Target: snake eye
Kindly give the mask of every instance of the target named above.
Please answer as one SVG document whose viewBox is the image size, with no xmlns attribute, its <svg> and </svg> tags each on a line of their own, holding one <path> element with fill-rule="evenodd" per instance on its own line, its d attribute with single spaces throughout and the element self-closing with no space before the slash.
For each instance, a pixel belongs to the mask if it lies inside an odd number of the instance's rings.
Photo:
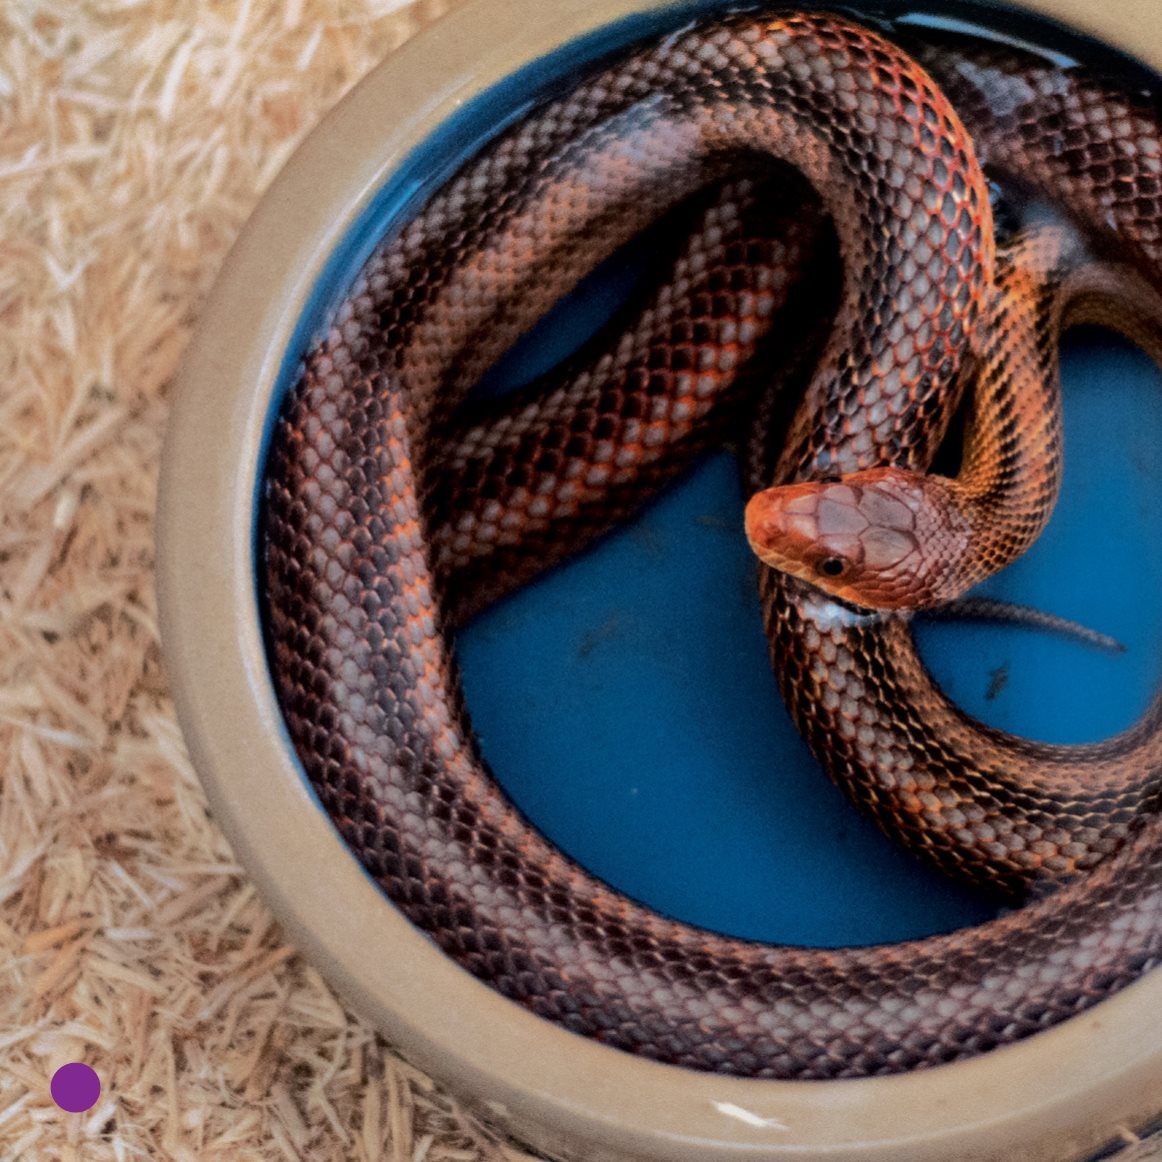
<svg viewBox="0 0 1162 1162">
<path fill-rule="evenodd" d="M 829 577 L 836 578 L 841 576 L 845 572 L 846 564 L 842 559 L 832 557 L 824 559 L 820 564 L 819 568 L 822 573 Z"/>
</svg>

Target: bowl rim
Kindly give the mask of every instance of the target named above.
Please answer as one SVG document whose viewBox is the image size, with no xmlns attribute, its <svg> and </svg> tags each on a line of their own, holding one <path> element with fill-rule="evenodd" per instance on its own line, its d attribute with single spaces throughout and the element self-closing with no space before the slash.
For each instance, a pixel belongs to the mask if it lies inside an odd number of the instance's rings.
<svg viewBox="0 0 1162 1162">
<path fill-rule="evenodd" d="M 218 823 L 291 939 L 366 1020 L 384 1032 L 405 1056 L 452 1087 L 498 1124 L 539 1148 L 597 1159 L 650 1159 L 697 1162 L 745 1158 L 881 1159 L 896 1162 L 989 1158 L 1060 1159 L 1065 1151 L 1092 1149 L 1155 1113 L 1162 1087 L 1162 972 L 1154 972 L 1088 1012 L 1024 1041 L 971 1060 L 905 1075 L 834 1082 L 761 1081 L 722 1077 L 647 1061 L 567 1032 L 506 1000 L 452 962 L 390 905 L 347 849 L 300 776 L 268 677 L 253 581 L 255 478 L 284 354 L 330 257 L 392 174 L 452 113 L 520 67 L 617 20 L 673 6 L 666 0 L 475 0 L 432 25 L 373 70 L 310 134 L 258 205 L 217 279 L 180 372 L 163 454 L 158 507 L 157 591 L 165 659 L 184 737 Z M 1162 70 L 1162 24 L 1146 0 L 1026 0 L 1008 6 L 1052 17 Z"/>
</svg>

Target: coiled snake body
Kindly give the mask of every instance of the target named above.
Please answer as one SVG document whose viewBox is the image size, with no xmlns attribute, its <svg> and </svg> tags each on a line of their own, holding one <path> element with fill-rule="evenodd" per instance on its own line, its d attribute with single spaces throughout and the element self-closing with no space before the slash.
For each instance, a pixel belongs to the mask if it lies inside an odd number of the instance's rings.
<svg viewBox="0 0 1162 1162">
<path fill-rule="evenodd" d="M 738 420 L 761 368 L 781 359 L 779 377 L 807 384 L 788 431 L 748 438 L 754 484 L 816 480 L 884 466 L 924 472 L 942 440 L 964 382 L 973 382 L 976 446 L 981 462 L 1023 456 L 1012 439 L 989 445 L 998 414 L 1021 418 L 1034 371 L 1049 409 L 1040 439 L 1052 443 L 1056 329 L 1131 287 L 1133 334 L 1149 341 L 1160 238 L 1159 123 L 1147 99 L 995 45 L 917 46 L 930 74 L 885 37 L 838 17 L 744 13 L 683 30 L 608 66 L 504 133 L 378 248 L 307 359 L 278 424 L 268 466 L 264 521 L 271 667 L 293 743 L 335 826 L 396 905 L 462 966 L 543 1017 L 617 1047 L 688 1067 L 761 1077 L 819 1078 L 887 1073 L 954 1060 L 1024 1036 L 1083 1009 L 1149 970 L 1162 954 L 1162 824 L 1156 820 L 1162 705 L 1120 738 L 1090 747 L 1048 747 L 1001 734 L 967 718 L 943 697 L 917 661 L 906 618 L 861 612 L 786 574 L 764 569 L 761 587 L 780 684 L 793 716 L 824 767 L 889 831 L 941 866 L 1019 896 L 1040 878 L 1086 873 L 988 925 L 892 946 L 823 951 L 749 943 L 682 925 L 623 897 L 557 851 L 517 811 L 489 777 L 470 732 L 445 628 L 605 529 Z M 693 228 L 665 283 L 620 336 L 603 339 L 529 391 L 464 416 L 454 410 L 493 362 L 587 271 L 657 218 L 692 198 Z M 1079 223 L 1095 222 L 1122 256 L 1091 282 L 1071 228 L 1059 225 L 994 249 L 989 192 L 975 151 L 1000 174 L 1012 169 Z M 1056 490 L 1052 455 L 1028 493 L 981 483 L 1031 539 Z M 826 292 L 836 246 L 843 270 L 832 327 L 816 345 L 798 310 Z M 1046 102 L 1053 103 L 1068 151 L 1038 136 Z M 797 167 L 822 204 L 781 163 Z"/>
</svg>

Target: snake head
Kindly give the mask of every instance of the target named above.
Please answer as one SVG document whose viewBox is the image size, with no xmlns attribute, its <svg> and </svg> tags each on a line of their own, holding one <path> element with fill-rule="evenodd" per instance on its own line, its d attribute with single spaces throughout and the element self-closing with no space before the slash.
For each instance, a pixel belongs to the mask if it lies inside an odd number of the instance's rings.
<svg viewBox="0 0 1162 1162">
<path fill-rule="evenodd" d="M 870 609 L 895 610 L 924 608 L 955 597 L 975 579 L 966 577 L 963 567 L 970 548 L 971 528 L 960 510 L 951 480 L 895 468 L 876 468 L 851 474 L 833 482 L 810 482 L 772 487 L 754 495 L 746 506 L 745 530 L 752 549 L 765 564 L 808 582 L 844 601 Z"/>
</svg>

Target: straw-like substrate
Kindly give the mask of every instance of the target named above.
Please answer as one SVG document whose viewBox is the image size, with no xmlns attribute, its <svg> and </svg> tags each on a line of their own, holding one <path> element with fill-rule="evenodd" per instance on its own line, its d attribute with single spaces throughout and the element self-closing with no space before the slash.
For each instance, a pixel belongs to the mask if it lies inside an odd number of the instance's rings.
<svg viewBox="0 0 1162 1162">
<path fill-rule="evenodd" d="M 210 820 L 181 743 L 159 662 L 152 580 L 154 491 L 169 387 L 200 304 L 241 224 L 299 139 L 355 80 L 447 5 L 441 0 L 407 6 L 395 0 L 10 0 L 0 7 L 0 937 L 0 1160 L 379 1160 L 445 1162 L 516 1158 L 355 1019 L 287 945 Z M 105 1083 L 101 1101 L 88 1115 L 65 1115 L 51 1103 L 48 1082 L 54 1068 L 72 1059 L 90 1063 Z"/>
<path fill-rule="evenodd" d="M 520 1159 L 521 1150 L 499 1141 L 345 1010 L 315 972 L 289 948 L 212 822 L 180 741 L 160 664 L 152 583 L 154 489 L 170 383 L 204 296 L 241 223 L 301 137 L 356 79 L 448 4 L 438 0 L 5 0 L 0 15 L 0 1160 L 81 1162 L 273 1160 L 431 1162 Z M 87 1115 L 65 1115 L 50 1100 L 49 1079 L 58 1065 L 75 1060 L 91 1063 L 105 1083 L 102 1099 Z M 1151 1157 L 1140 1144 L 1118 1157 Z"/>
</svg>

